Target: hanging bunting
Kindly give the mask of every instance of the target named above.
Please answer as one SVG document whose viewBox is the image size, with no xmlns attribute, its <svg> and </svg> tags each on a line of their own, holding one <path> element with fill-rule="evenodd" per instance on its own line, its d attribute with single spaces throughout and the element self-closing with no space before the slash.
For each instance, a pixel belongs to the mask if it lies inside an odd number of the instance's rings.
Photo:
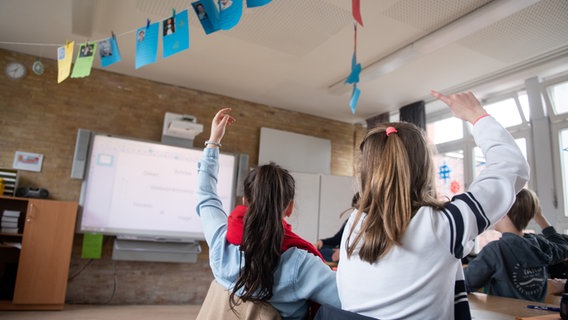
<svg viewBox="0 0 568 320">
<path fill-rule="evenodd" d="M 114 32 L 111 32 L 111 37 L 104 40 L 98 41 L 98 46 L 99 56 L 101 61 L 101 65 L 103 68 L 110 65 L 121 61 L 121 57 L 116 38 Z"/>
<path fill-rule="evenodd" d="M 355 114 L 356 108 L 359 98 L 360 94 L 360 90 L 358 89 L 356 84 L 354 84 L 352 93 L 350 101 L 350 108 L 352 112 L 352 114 Z"/>
<path fill-rule="evenodd" d="M 361 64 L 357 63 L 356 56 L 356 55 L 355 51 L 352 57 L 351 72 L 347 79 L 346 78 L 345 83 L 351 84 L 355 84 L 359 82 L 359 77 L 361 70 L 362 69 Z"/>
<path fill-rule="evenodd" d="M 73 72 L 71 70 L 73 59 L 74 41 L 67 41 L 65 45 L 57 48 L 58 72 L 58 83 L 62 82 L 71 75 L 72 78 L 83 77 L 90 75 L 95 54 L 97 51 L 103 68 L 121 61 L 121 56 L 118 45 L 117 38 L 113 31 L 110 38 L 99 40 L 81 45 Z M 200 0 L 192 3 L 195 13 L 207 35 L 220 30 L 228 30 L 236 26 L 242 17 L 244 0 Z M 164 58 L 189 48 L 189 35 L 188 10 L 184 10 L 178 15 L 173 8 L 172 16 L 162 21 L 163 56 Z M 160 32 L 158 22 L 152 24 L 148 18 L 146 26 L 135 30 L 127 31 L 121 35 L 136 31 L 136 69 L 155 62 L 157 58 L 158 39 Z M 247 0 L 246 4 L 248 8 L 260 7 L 268 4 L 272 0 Z M 354 93 L 351 102 L 356 104 L 355 95 L 358 99 L 358 89 L 354 85 Z M 360 12 L 358 21 L 360 21 Z"/>
<path fill-rule="evenodd" d="M 243 7 L 243 0 L 217 0 L 216 2 L 213 0 L 202 0 L 192 3 L 192 5 L 206 34 L 209 34 L 221 30 L 229 30 L 236 26 L 242 17 Z"/>
<path fill-rule="evenodd" d="M 357 49 L 357 23 L 354 23 L 354 49 L 352 57 L 351 69 L 351 73 L 345 81 L 345 83 L 354 84 L 350 101 L 350 107 L 353 114 L 355 114 L 356 108 L 360 95 L 360 91 L 357 87 L 357 83 L 359 82 L 359 75 L 361 71 L 361 65 L 357 61 L 356 55 Z"/>
<path fill-rule="evenodd" d="M 190 38 L 189 33 L 188 14 L 188 10 L 184 10 L 177 15 L 173 9 L 173 15 L 165 20 L 163 22 L 162 45 L 163 43 L 163 58 L 165 58 L 189 48 L 189 40 Z"/>
<path fill-rule="evenodd" d="M 361 26 L 363 26 L 362 15 L 361 17 L 360 6 L 360 0 L 352 0 L 352 13 L 354 20 L 358 22 Z"/>
<path fill-rule="evenodd" d="M 211 1 L 198 1 L 192 3 L 195 12 L 204 30 L 206 35 L 216 32 L 220 29 L 217 23 L 215 26 L 214 21 L 218 21 L 218 13 L 213 2 Z"/>
<path fill-rule="evenodd" d="M 85 43 L 80 45 L 78 54 L 77 55 L 71 76 L 71 78 L 79 78 L 86 77 L 90 75 L 94 59 L 97 44 L 94 41 L 90 43 Z"/>
<path fill-rule="evenodd" d="M 271 0 L 247 0 L 247 7 L 250 8 L 263 6 L 271 2 Z"/>
<path fill-rule="evenodd" d="M 136 58 L 135 65 L 136 69 L 137 69 L 148 64 L 155 63 L 157 56 L 158 41 L 159 31 L 159 23 L 157 22 L 151 24 L 148 18 L 146 26 L 141 28 L 137 29 L 136 36 Z"/>
<path fill-rule="evenodd" d="M 72 58 L 74 47 L 74 41 L 67 41 L 66 45 L 58 48 L 57 54 L 58 60 L 58 83 L 60 83 L 66 79 L 69 75 L 71 70 Z"/>
<path fill-rule="evenodd" d="M 242 16 L 243 8 L 243 0 L 219 0 L 219 25 L 222 30 L 229 30 L 236 26 L 240 20 Z"/>
</svg>

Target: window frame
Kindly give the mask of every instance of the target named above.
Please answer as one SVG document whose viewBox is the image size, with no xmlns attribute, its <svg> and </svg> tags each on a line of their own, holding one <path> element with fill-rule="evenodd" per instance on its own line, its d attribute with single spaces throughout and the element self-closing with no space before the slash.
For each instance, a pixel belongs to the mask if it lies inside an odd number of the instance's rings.
<svg viewBox="0 0 568 320">
<path fill-rule="evenodd" d="M 553 107 L 552 98 L 549 93 L 548 88 L 562 83 L 568 82 L 568 75 L 567 75 L 547 80 L 542 82 L 541 90 L 543 94 L 544 99 L 543 103 L 545 104 L 547 113 L 550 120 L 550 129 L 552 149 L 552 155 L 553 169 L 558 178 L 554 180 L 554 186 L 555 190 L 554 195 L 555 206 L 560 213 L 557 218 L 557 221 L 561 230 L 568 230 L 568 208 L 567 199 L 564 198 L 564 194 L 568 192 L 564 188 L 563 178 L 568 180 L 568 177 L 563 177 L 562 173 L 560 147 L 560 143 L 559 136 L 561 131 L 568 130 L 568 112 L 556 114 Z"/>
</svg>

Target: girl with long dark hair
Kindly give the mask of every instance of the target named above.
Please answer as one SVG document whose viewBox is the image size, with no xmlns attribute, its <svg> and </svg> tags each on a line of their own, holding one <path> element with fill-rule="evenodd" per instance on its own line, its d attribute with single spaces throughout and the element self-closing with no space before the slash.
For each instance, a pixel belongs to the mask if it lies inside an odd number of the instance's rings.
<svg viewBox="0 0 568 320">
<path fill-rule="evenodd" d="M 227 215 L 223 210 L 222 204 L 216 193 L 219 148 L 227 126 L 236 121 L 229 113 L 231 108 L 224 108 L 217 113 L 212 121 L 211 132 L 198 167 L 197 212 L 200 216 L 209 250 L 210 265 L 216 281 L 231 292 L 229 299 L 231 307 L 244 302 L 268 302 L 279 312 L 282 319 L 306 319 L 308 308 L 310 301 L 340 307 L 336 284 L 335 273 L 318 256 L 297 247 L 292 247 L 282 250 L 285 235 L 285 231 L 282 219 L 291 213 L 294 205 L 295 185 L 294 180 L 288 171 L 272 163 L 257 167 L 248 174 L 244 182 L 244 197 L 248 209 L 244 219 L 243 235 L 240 246 L 227 242 Z"/>
</svg>

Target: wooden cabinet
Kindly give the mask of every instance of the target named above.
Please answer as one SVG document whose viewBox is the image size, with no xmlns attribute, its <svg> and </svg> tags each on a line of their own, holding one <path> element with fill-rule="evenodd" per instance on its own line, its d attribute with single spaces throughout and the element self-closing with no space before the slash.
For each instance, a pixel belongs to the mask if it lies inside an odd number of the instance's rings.
<svg viewBox="0 0 568 320">
<path fill-rule="evenodd" d="M 0 241 L 21 244 L 21 249 L 19 255 L 14 291 L 12 300 L 0 301 L 0 310 L 60 310 L 64 307 L 71 253 L 78 207 L 77 202 L 5 197 L 0 197 L 0 212 L 7 210 L 15 210 L 20 211 L 23 219 L 23 233 L 14 235 L 0 233 Z M 2 258 L 0 250 L 0 262 Z"/>
</svg>

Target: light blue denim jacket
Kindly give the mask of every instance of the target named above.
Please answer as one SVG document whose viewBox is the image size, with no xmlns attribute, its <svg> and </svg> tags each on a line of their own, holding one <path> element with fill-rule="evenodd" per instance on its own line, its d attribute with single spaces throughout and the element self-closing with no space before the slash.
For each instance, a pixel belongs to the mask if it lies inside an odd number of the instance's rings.
<svg viewBox="0 0 568 320">
<path fill-rule="evenodd" d="M 283 319 L 305 319 L 309 302 L 308 300 L 322 304 L 326 303 L 336 307 L 341 307 L 337 291 L 335 271 L 331 270 L 320 258 L 304 250 L 296 248 L 290 248 L 283 253 L 274 275 L 273 297 L 269 302 L 277 309 Z M 210 267 L 216 280 L 223 286 L 228 289 L 232 288 L 238 277 L 240 268 L 244 265 L 244 259 L 242 262 L 239 247 L 226 241 L 227 223 L 227 215 L 223 210 L 222 204 L 216 193 L 219 148 L 204 148 L 203 157 L 198 164 L 197 213 L 200 217 L 203 227 L 205 238 L 209 248 Z"/>
</svg>

